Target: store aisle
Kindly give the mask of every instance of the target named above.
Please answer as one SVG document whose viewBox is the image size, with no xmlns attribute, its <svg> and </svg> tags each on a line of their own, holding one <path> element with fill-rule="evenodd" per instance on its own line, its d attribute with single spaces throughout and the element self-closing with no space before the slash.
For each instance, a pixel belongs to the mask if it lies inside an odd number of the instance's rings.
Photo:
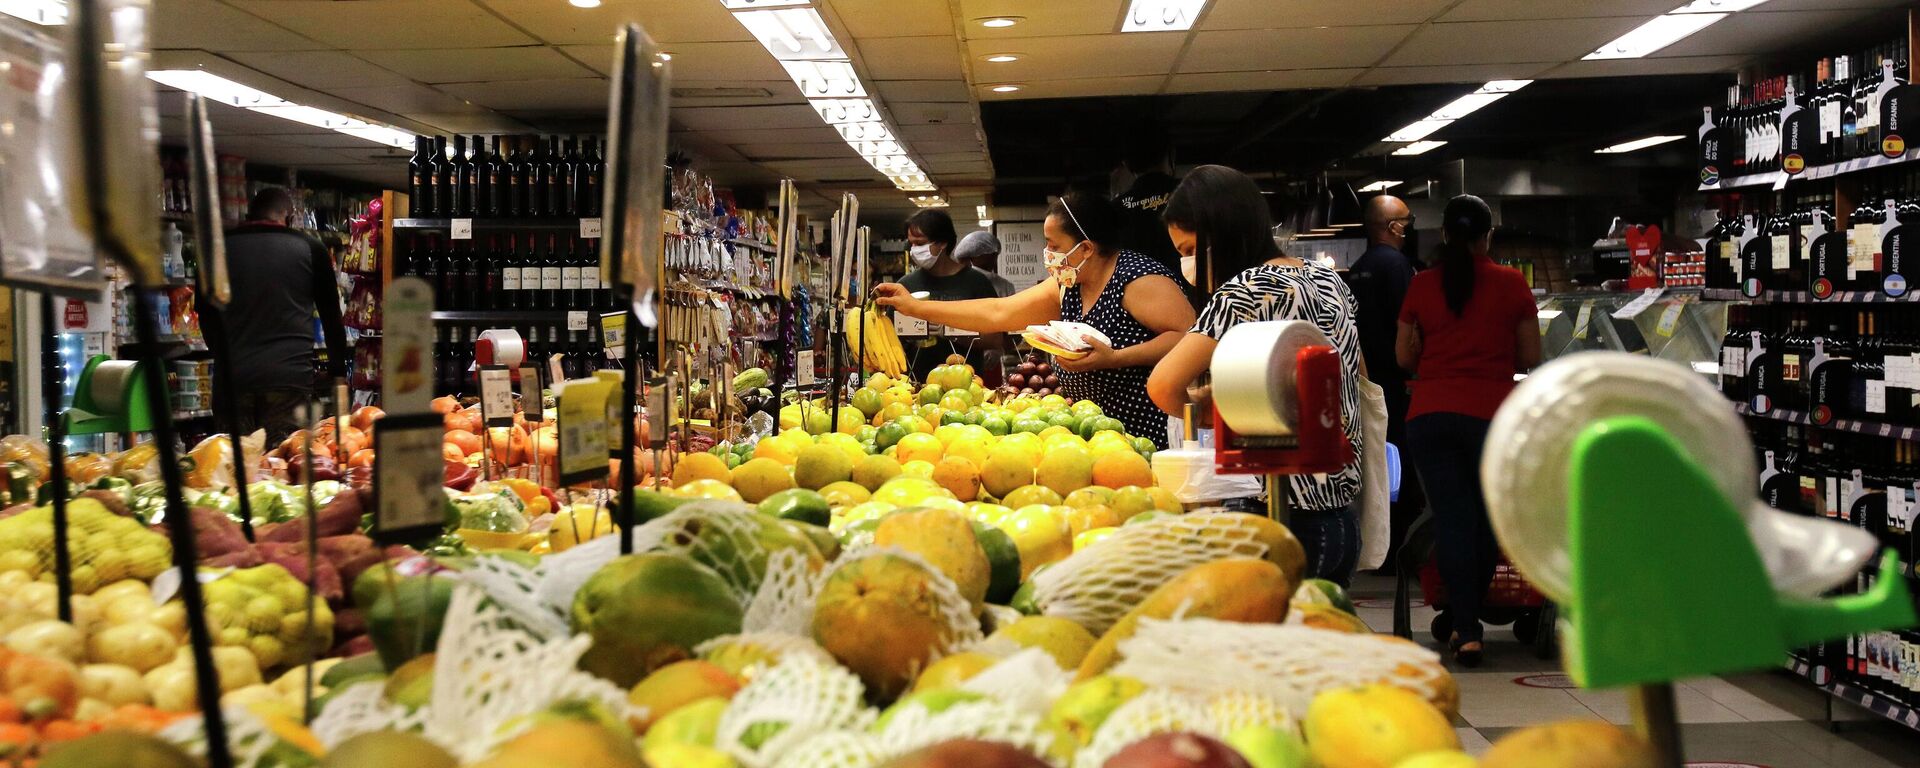
<svg viewBox="0 0 1920 768">
<path fill-rule="evenodd" d="M 1896 768 L 1920 764 L 1920 733 L 1843 702 L 1833 701 L 1833 718 L 1840 724 L 1838 734 L 1826 728 L 1825 694 L 1783 670 L 1688 681 L 1676 687 L 1689 765 L 1774 768 Z M 1488 628 L 1488 662 L 1478 669 L 1453 669 L 1461 690 L 1461 712 L 1455 723 L 1467 752 L 1482 753 L 1492 741 L 1517 728 L 1564 719 L 1599 717 L 1618 724 L 1631 723 L 1625 694 L 1615 691 L 1589 692 L 1573 688 L 1556 662 L 1537 659 L 1506 627 Z M 1390 578 L 1358 575 L 1352 594 L 1361 617 L 1377 630 L 1391 631 L 1393 584 Z M 1416 604 L 1413 613 L 1414 640 L 1438 650 L 1427 629 L 1434 611 Z"/>
</svg>

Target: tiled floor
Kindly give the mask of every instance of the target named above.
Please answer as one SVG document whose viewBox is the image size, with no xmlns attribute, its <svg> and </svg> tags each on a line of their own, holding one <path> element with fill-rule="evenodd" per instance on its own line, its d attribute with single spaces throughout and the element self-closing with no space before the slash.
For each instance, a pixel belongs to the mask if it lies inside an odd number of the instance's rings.
<svg viewBox="0 0 1920 768">
<path fill-rule="evenodd" d="M 1920 765 L 1920 733 L 1835 699 L 1831 709 L 1839 731 L 1830 733 L 1825 722 L 1828 696 L 1785 670 L 1685 681 L 1675 686 L 1684 748 L 1690 765 L 1777 768 L 1913 768 Z M 1631 722 L 1624 692 L 1526 686 L 1516 682 L 1520 678 L 1561 673 L 1557 661 L 1542 661 L 1520 644 L 1508 627 L 1489 627 L 1486 664 L 1473 670 L 1454 669 L 1461 691 L 1461 712 L 1456 724 L 1467 751 L 1478 754 L 1503 735 L 1525 726 L 1572 718 L 1599 718 L 1624 725 Z M 1358 576 L 1353 592 L 1362 618 L 1378 631 L 1391 631 L 1393 586 L 1390 578 Z M 1416 586 L 1412 626 L 1415 640 L 1437 648 L 1427 629 L 1434 612 L 1420 604 Z M 1535 684 L 1554 684 L 1554 678 L 1534 679 Z"/>
</svg>

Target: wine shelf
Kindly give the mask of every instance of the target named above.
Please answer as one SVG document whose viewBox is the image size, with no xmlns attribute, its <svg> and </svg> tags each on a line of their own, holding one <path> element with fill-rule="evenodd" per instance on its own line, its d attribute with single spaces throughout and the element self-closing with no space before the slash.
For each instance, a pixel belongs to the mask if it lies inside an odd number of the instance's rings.
<svg viewBox="0 0 1920 768">
<path fill-rule="evenodd" d="M 1797 176 L 1790 177 L 1781 171 L 1725 178 L 1715 185 L 1702 184 L 1698 189 L 1703 192 L 1722 191 L 1746 187 L 1781 186 L 1792 180 L 1816 180 L 1836 177 L 1852 173 L 1906 163 L 1920 157 L 1920 150 L 1911 150 L 1896 158 L 1877 156 L 1854 159 L 1831 164 L 1810 167 Z"/>
<path fill-rule="evenodd" d="M 577 232 L 582 230 L 583 222 L 600 222 L 599 218 L 478 218 L 466 219 L 444 218 L 398 218 L 393 221 L 393 229 L 398 230 L 423 231 L 436 230 L 451 230 L 453 222 L 457 220 L 470 220 L 473 232 L 523 232 L 532 231 Z"/>
<path fill-rule="evenodd" d="M 510 325 L 550 323 L 567 321 L 568 312 L 581 310 L 450 310 L 431 312 L 432 320 L 443 322 L 495 322 Z M 601 310 L 586 310 L 592 317 L 597 317 Z"/>
<path fill-rule="evenodd" d="M 1858 706 L 1894 722 L 1916 730 L 1920 730 L 1920 709 L 1900 703 L 1845 683 L 1837 682 L 1821 683 L 1815 680 L 1811 666 L 1803 661 L 1793 660 L 1786 666 L 1789 670 L 1805 679 L 1815 687 L 1838 699 Z"/>
<path fill-rule="evenodd" d="M 1777 408 L 1766 414 L 1753 413 L 1748 403 L 1735 402 L 1734 407 L 1738 414 L 1825 429 L 1831 429 L 1900 440 L 1920 440 L 1920 427 L 1905 426 L 1873 421 L 1839 419 L 1825 425 L 1813 425 L 1807 413 L 1799 411 Z"/>
<path fill-rule="evenodd" d="M 1797 304 L 1903 303 L 1920 303 L 1920 292 L 1911 292 L 1901 297 L 1889 297 L 1877 291 L 1855 291 L 1837 292 L 1827 299 L 1817 299 L 1808 291 L 1763 291 L 1759 296 L 1750 298 L 1737 289 L 1709 288 L 1702 291 L 1703 297 L 1710 300 L 1745 301 L 1756 303 Z"/>
</svg>

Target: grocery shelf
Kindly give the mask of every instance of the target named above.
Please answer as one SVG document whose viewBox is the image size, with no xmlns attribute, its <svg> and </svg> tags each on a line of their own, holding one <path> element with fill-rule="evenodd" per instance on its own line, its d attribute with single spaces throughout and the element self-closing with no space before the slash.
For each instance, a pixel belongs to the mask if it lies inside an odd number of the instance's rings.
<svg viewBox="0 0 1920 768">
<path fill-rule="evenodd" d="M 1840 419 L 1826 425 L 1813 425 L 1807 413 L 1799 411 L 1777 408 L 1766 414 L 1752 413 L 1749 404 L 1738 402 L 1733 405 L 1739 414 L 1825 429 L 1831 429 L 1902 440 L 1920 440 L 1920 427 L 1906 426 L 1874 421 Z"/>
<path fill-rule="evenodd" d="M 182 421 L 209 418 L 215 414 L 210 410 L 201 409 L 199 410 L 178 411 L 172 412 L 172 418 L 176 421 Z"/>
<path fill-rule="evenodd" d="M 432 320 L 444 322 L 500 322 L 512 324 L 525 324 L 551 322 L 565 322 L 569 311 L 586 311 L 593 315 L 599 314 L 600 310 L 590 310 L 461 310 L 435 311 L 431 313 Z"/>
<path fill-rule="evenodd" d="M 1791 660 L 1787 666 L 1789 670 L 1804 678 L 1815 687 L 1838 699 L 1858 706 L 1894 722 L 1916 730 L 1920 730 L 1920 708 L 1905 705 L 1845 683 L 1838 682 L 1820 683 L 1815 681 L 1810 664 L 1799 660 Z"/>
<path fill-rule="evenodd" d="M 1747 298 L 1739 289 L 1709 288 L 1702 291 L 1703 297 L 1710 300 L 1747 301 L 1758 303 L 1772 303 L 1793 304 L 1800 303 L 1823 304 L 1862 303 L 1920 303 L 1920 292 L 1913 292 L 1901 297 L 1889 297 L 1878 291 L 1851 291 L 1837 292 L 1827 299 L 1817 299 L 1808 291 L 1764 291 L 1757 297 Z"/>
<path fill-rule="evenodd" d="M 774 252 L 777 250 L 773 245 L 755 240 L 737 238 L 733 238 L 726 241 L 730 244 L 749 247 L 766 252 Z"/>
<path fill-rule="evenodd" d="M 579 231 L 583 219 L 578 217 L 563 218 L 471 218 L 473 232 L 532 231 Z M 454 218 L 401 218 L 393 221 L 394 230 L 450 230 Z M 594 220 L 592 216 L 585 220 Z"/>
<path fill-rule="evenodd" d="M 1715 185 L 1700 184 L 1699 191 L 1705 192 L 1726 190 L 1745 187 L 1776 186 L 1791 180 L 1815 180 L 1835 177 L 1851 173 L 1907 163 L 1920 156 L 1920 150 L 1911 150 L 1898 157 L 1890 158 L 1879 155 L 1810 167 L 1796 177 L 1790 177 L 1780 171 L 1724 178 Z"/>
</svg>

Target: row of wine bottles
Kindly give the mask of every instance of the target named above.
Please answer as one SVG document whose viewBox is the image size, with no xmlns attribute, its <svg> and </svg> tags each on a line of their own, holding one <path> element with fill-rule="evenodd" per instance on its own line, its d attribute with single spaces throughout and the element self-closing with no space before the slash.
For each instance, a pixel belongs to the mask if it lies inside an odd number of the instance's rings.
<svg viewBox="0 0 1920 768">
<path fill-rule="evenodd" d="M 1858 304 L 1854 305 L 1736 305 L 1729 307 L 1729 327 L 1720 352 L 1720 383 L 1723 392 L 1756 414 L 1767 415 L 1783 411 L 1804 412 L 1814 426 L 1828 426 L 1843 419 L 1920 426 L 1920 305 L 1890 304 Z"/>
<path fill-rule="evenodd" d="M 490 148 L 485 137 L 474 135 L 470 151 L 466 136 L 455 135 L 450 150 L 447 137 L 416 137 L 416 152 L 408 161 L 412 218 L 543 218 L 598 217 L 601 209 L 601 185 L 605 162 L 594 137 L 567 137 L 493 136 Z"/>
<path fill-rule="evenodd" d="M 537 370 L 544 382 L 549 376 L 549 363 L 554 355 L 561 355 L 561 372 L 568 379 L 587 378 L 596 370 L 619 367 L 619 361 L 606 357 L 598 321 L 589 323 L 586 330 L 565 330 L 562 324 L 533 325 L 516 328 L 526 345 L 523 365 Z M 436 381 L 435 390 L 437 395 L 478 396 L 477 376 L 470 370 L 476 362 L 476 342 L 483 331 L 500 326 L 493 325 L 442 324 L 435 332 Z"/>
<path fill-rule="evenodd" d="M 1852 54 L 1823 57 L 1801 72 L 1758 79 L 1745 84 L 1729 86 L 1727 102 L 1718 117 L 1708 115 L 1720 143 L 1717 158 L 1725 175 L 1738 176 L 1783 170 L 1787 157 L 1796 156 L 1807 165 L 1820 165 L 1882 154 L 1882 104 L 1888 90 L 1907 82 L 1908 54 L 1905 38 Z M 1789 89 L 1805 117 L 1793 125 L 1782 123 Z M 1804 127 L 1804 135 L 1791 136 L 1797 127 Z"/>
<path fill-rule="evenodd" d="M 1842 291 L 1877 292 L 1892 298 L 1904 297 L 1920 279 L 1920 263 L 1905 260 L 1906 224 L 1920 223 L 1920 176 L 1910 175 L 1903 180 L 1866 181 L 1862 184 L 1861 203 L 1847 212 L 1843 228 L 1831 191 L 1800 197 L 1796 202 L 1777 208 L 1768 203 L 1735 205 L 1707 234 L 1706 287 L 1739 290 L 1751 297 L 1766 291 L 1807 291 L 1823 301 Z"/>
<path fill-rule="evenodd" d="M 421 233 L 410 240 L 400 251 L 394 274 L 418 276 L 434 286 L 438 310 L 562 310 L 605 311 L 614 309 L 617 301 L 610 285 L 602 279 L 597 241 L 557 234 L 489 235 L 483 239 L 445 240 L 436 233 Z"/>
</svg>

